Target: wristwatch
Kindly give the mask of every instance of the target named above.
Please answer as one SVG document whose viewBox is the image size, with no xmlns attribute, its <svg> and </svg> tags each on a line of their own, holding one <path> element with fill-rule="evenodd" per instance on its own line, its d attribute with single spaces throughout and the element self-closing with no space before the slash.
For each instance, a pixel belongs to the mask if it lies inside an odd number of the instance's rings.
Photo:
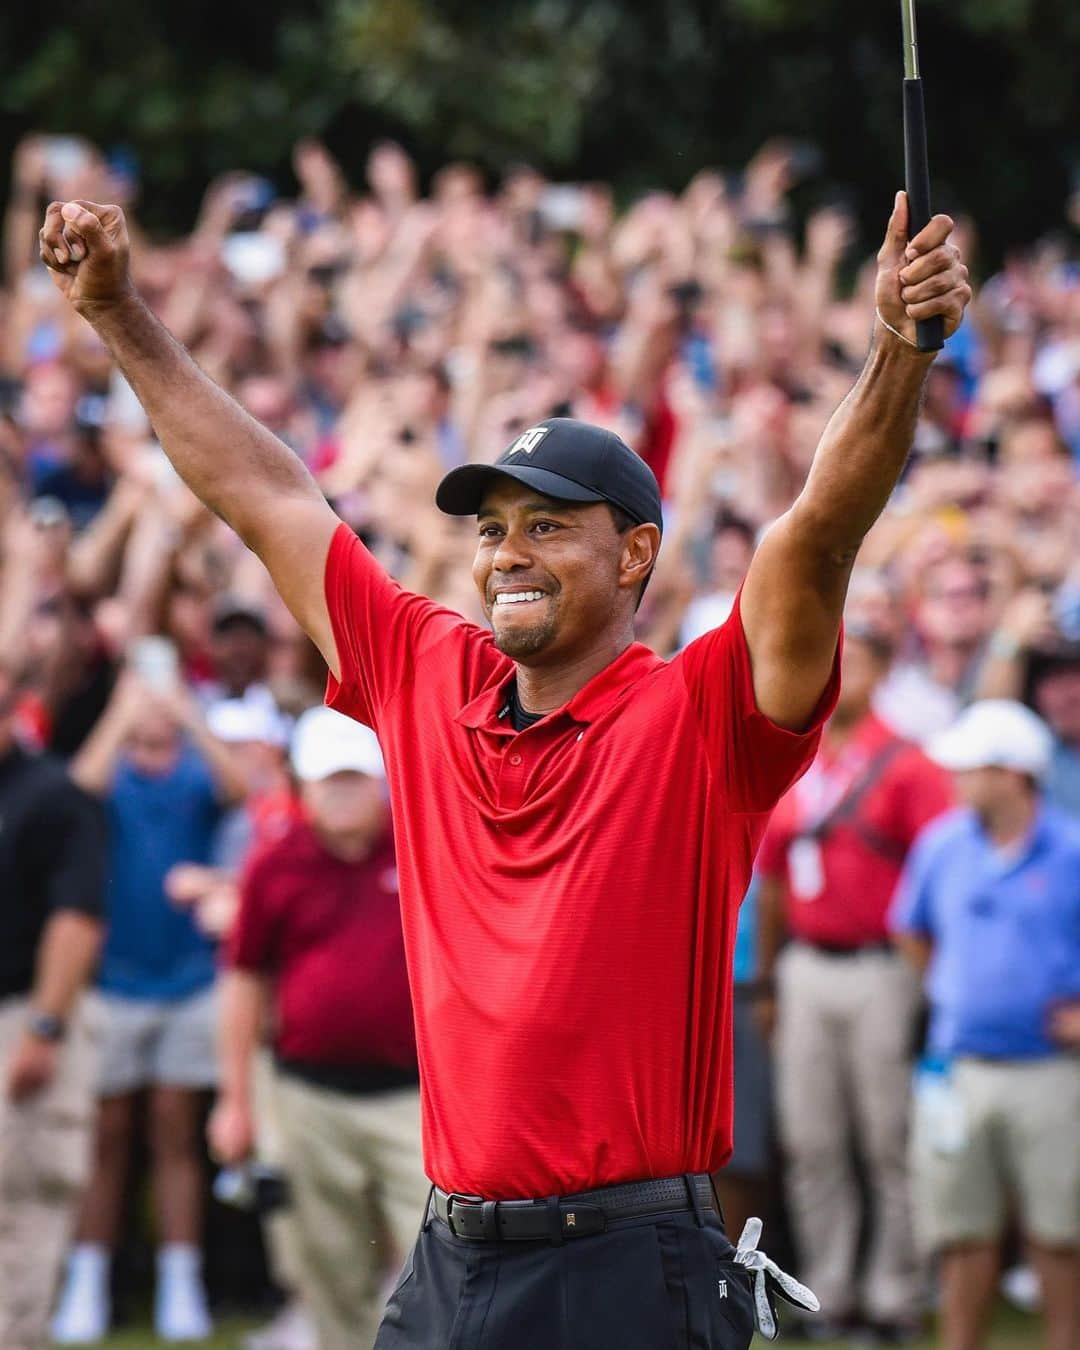
<svg viewBox="0 0 1080 1350">
<path fill-rule="evenodd" d="M 63 1019 L 55 1015 L 35 1010 L 31 1010 L 28 1022 L 28 1030 L 35 1036 L 50 1043 L 57 1043 L 63 1040 L 66 1032 L 66 1025 Z"/>
</svg>

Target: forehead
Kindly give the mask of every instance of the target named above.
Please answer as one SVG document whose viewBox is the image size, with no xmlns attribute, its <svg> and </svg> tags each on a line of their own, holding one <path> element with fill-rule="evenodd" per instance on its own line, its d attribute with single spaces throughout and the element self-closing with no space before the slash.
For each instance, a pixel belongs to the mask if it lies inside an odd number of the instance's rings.
<svg viewBox="0 0 1080 1350">
<path fill-rule="evenodd" d="M 478 513 L 480 517 L 515 512 L 543 512 L 576 513 L 595 508 L 597 504 L 571 502 L 550 497 L 530 486 L 507 477 L 495 479 L 484 493 Z"/>
</svg>

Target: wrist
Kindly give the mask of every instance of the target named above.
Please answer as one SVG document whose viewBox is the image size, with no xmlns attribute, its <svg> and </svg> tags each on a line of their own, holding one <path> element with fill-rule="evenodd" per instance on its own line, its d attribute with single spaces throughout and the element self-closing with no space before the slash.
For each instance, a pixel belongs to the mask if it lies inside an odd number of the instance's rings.
<svg viewBox="0 0 1080 1350">
<path fill-rule="evenodd" d="M 60 1016 L 32 1007 L 27 1019 L 26 1028 L 28 1034 L 38 1040 L 53 1044 L 57 1044 L 64 1040 L 67 1029 L 66 1021 Z"/>
<path fill-rule="evenodd" d="M 936 352 L 924 352 L 920 351 L 915 340 L 906 336 L 877 308 L 875 312 L 874 338 L 876 347 L 884 351 L 890 351 L 901 355 L 908 359 L 917 360 L 922 366 L 929 366 L 936 356 Z"/>
<path fill-rule="evenodd" d="M 116 318 L 122 318 L 133 309 L 141 308 L 143 302 L 132 284 L 128 282 L 112 297 L 82 297 L 73 304 L 77 313 L 94 327 L 103 325 Z"/>
<path fill-rule="evenodd" d="M 1010 661 L 1014 659 L 1019 655 L 1023 645 L 1020 639 L 1014 634 L 1006 629 L 998 628 L 992 633 L 988 643 L 988 654 L 995 659 Z"/>
</svg>

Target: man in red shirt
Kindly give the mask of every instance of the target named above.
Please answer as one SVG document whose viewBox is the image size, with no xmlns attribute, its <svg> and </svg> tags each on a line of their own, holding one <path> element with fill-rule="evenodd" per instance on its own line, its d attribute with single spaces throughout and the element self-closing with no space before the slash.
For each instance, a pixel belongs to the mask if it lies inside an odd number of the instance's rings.
<svg viewBox="0 0 1080 1350">
<path fill-rule="evenodd" d="M 915 320 L 940 313 L 954 331 L 971 294 L 944 216 L 908 242 L 906 199 L 899 193 L 879 257 L 877 330 L 864 374 L 826 430 L 803 494 L 762 540 L 730 619 L 666 663 L 633 641 L 633 612 L 657 558 L 661 529 L 660 491 L 648 466 L 610 432 L 557 418 L 528 429 L 494 464 L 457 468 L 439 487 L 442 509 L 479 518 L 474 574 L 491 630 L 397 587 L 335 516 L 298 460 L 199 371 L 135 292 L 128 277 L 126 228 L 119 208 L 53 203 L 41 235 L 42 253 L 62 292 L 99 333 L 148 411 L 162 445 L 189 486 L 261 556 L 286 602 L 328 660 L 330 704 L 375 726 L 388 761 L 421 1075 L 425 1163 L 434 1185 L 430 1214 L 379 1332 L 378 1350 L 404 1346 L 710 1345 L 745 1350 L 754 1326 L 748 1267 L 758 1267 L 759 1320 L 771 1329 L 761 1253 L 726 1241 L 708 1177 L 731 1152 L 731 956 L 736 914 L 770 808 L 810 762 L 837 689 L 836 655 L 846 586 L 860 542 L 886 502 L 906 457 L 930 359 L 915 346 Z"/>
<path fill-rule="evenodd" d="M 414 1033 L 398 903 L 398 882 L 380 750 L 372 730 L 319 707 L 302 714 L 295 731 L 292 756 L 305 816 L 253 858 L 242 881 L 239 911 L 229 939 L 221 1015 L 222 1090 L 210 1124 L 210 1140 L 221 1161 L 238 1164 L 254 1149 L 252 1085 L 266 1006 L 272 1009 L 275 1069 L 272 1093 L 283 1167 L 290 1189 L 291 1246 L 299 1292 L 314 1316 L 321 1350 L 350 1350 L 373 1339 L 381 1310 L 379 1290 L 388 1265 L 403 1258 L 415 1235 L 429 1193 L 421 1156 L 419 1092 Z"/>
<path fill-rule="evenodd" d="M 908 1212 L 906 1131 L 918 982 L 889 940 L 887 914 L 907 853 L 922 826 L 952 805 L 950 777 L 915 746 L 901 739 L 871 711 L 874 691 L 888 672 L 892 654 L 888 639 L 870 627 L 847 624 L 842 669 L 842 690 L 813 767 L 787 794 L 774 813 L 759 855 L 759 974 L 766 989 L 776 973 L 778 986 L 777 1095 L 780 1136 L 788 1161 L 787 1182 L 803 1276 L 819 1295 L 826 1318 L 841 1325 L 861 1312 L 882 1336 L 914 1320 L 919 1308 L 919 1283 Z M 856 1139 L 871 1190 L 871 1239 L 860 1299 L 855 1259 L 860 1222 L 857 1184 L 852 1165 L 852 1138 Z M 792 938 L 777 962 L 784 934 Z"/>
</svg>

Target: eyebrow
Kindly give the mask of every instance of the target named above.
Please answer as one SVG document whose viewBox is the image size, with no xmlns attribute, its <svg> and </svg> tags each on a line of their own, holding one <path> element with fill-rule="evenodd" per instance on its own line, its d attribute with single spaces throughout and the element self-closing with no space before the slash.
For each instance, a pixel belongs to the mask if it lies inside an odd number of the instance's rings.
<svg viewBox="0 0 1080 1350">
<path fill-rule="evenodd" d="M 542 498 L 525 501 L 519 508 L 529 514 L 562 514 L 571 509 L 576 505 L 582 505 L 586 503 L 577 503 L 565 502 L 550 498 Z M 478 520 L 496 518 L 500 513 L 495 508 L 482 506 L 477 515 Z"/>
</svg>

